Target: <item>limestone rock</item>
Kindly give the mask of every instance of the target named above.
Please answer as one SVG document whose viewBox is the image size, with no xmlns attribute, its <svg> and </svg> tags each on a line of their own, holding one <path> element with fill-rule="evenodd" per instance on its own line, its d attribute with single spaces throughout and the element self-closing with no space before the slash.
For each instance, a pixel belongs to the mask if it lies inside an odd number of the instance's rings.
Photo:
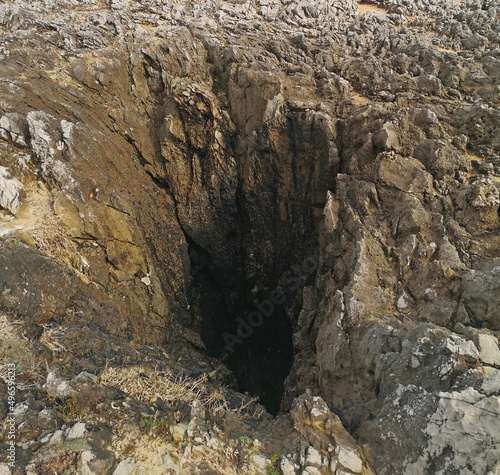
<svg viewBox="0 0 500 475">
<path fill-rule="evenodd" d="M 430 192 L 432 188 L 432 176 L 426 172 L 418 161 L 412 158 L 405 158 L 395 155 L 382 155 L 378 160 L 376 173 L 377 179 L 386 185 L 393 186 L 403 191 L 418 193 Z"/>
<path fill-rule="evenodd" d="M 309 391 L 296 399 L 292 408 L 291 413 L 296 430 L 305 437 L 312 447 L 308 448 L 304 463 L 306 471 L 313 473 L 313 467 L 319 474 L 325 463 L 319 451 L 329 454 L 329 458 L 336 454 L 339 464 L 354 473 L 361 473 L 363 469 L 363 464 L 358 447 L 350 434 L 346 431 L 338 417 L 331 412 L 321 397 L 313 396 Z"/>
<path fill-rule="evenodd" d="M 408 465 L 407 470 L 411 473 L 416 473 L 426 466 L 430 457 L 435 458 L 450 457 L 451 463 L 448 468 L 461 471 L 466 470 L 467 465 L 471 459 L 475 460 L 474 469 L 485 473 L 495 465 L 498 457 L 498 451 L 493 442 L 496 433 L 495 412 L 499 409 L 500 399 L 495 396 L 485 397 L 471 388 L 460 392 L 440 393 L 437 411 L 431 418 L 425 431 L 430 437 L 430 442 L 423 448 L 422 455 L 413 463 Z M 487 448 L 483 453 L 484 457 L 476 459 L 475 455 L 482 445 Z M 463 416 L 458 420 L 453 416 L 458 410 Z"/>
<path fill-rule="evenodd" d="M 0 117 L 0 139 L 9 140 L 18 147 L 28 147 L 28 133 L 26 119 L 18 113 L 8 113 Z"/>
<path fill-rule="evenodd" d="M 475 319 L 482 322 L 490 328 L 496 330 L 500 330 L 500 321 L 498 312 L 499 292 L 500 290 L 498 276 L 500 276 L 500 267 L 495 262 L 491 262 L 484 271 L 474 272 L 469 272 L 465 277 L 462 284 L 463 288 L 462 297 L 462 302 L 466 307 L 469 314 Z"/>
<path fill-rule="evenodd" d="M 129 475 L 133 472 L 134 468 L 134 465 L 123 460 L 122 460 L 113 472 L 113 475 Z"/>
<path fill-rule="evenodd" d="M 82 439 L 84 436 L 86 432 L 86 427 L 85 423 L 76 423 L 74 426 L 68 429 L 66 437 L 67 437 L 67 440 Z"/>
<path fill-rule="evenodd" d="M 17 213 L 25 198 L 25 189 L 21 182 L 15 178 L 10 178 L 10 175 L 8 171 L 5 167 L 0 167 L 0 207 L 7 209 L 14 215 Z"/>
<path fill-rule="evenodd" d="M 39 426 L 43 429 L 50 430 L 55 430 L 62 424 L 59 418 L 53 411 L 49 409 L 44 409 L 38 413 L 38 422 Z"/>
<path fill-rule="evenodd" d="M 111 451 L 102 449 L 98 447 L 92 447 L 91 451 L 94 459 L 89 460 L 87 464 L 89 470 L 96 474 L 111 474 L 113 468 L 115 464 L 115 454 Z"/>
<path fill-rule="evenodd" d="M 500 351 L 498 345 L 498 340 L 495 336 L 487 334 L 476 334 L 475 337 L 475 342 L 477 347 L 479 351 L 479 357 L 483 363 L 491 365 L 500 366 Z"/>
<path fill-rule="evenodd" d="M 428 139 L 418 146 L 414 152 L 414 156 L 424 164 L 427 170 L 441 177 L 447 174 L 452 174 L 459 170 L 464 170 L 466 166 L 466 160 L 462 155 L 445 143 L 441 141 L 433 139 Z"/>
<path fill-rule="evenodd" d="M 50 372 L 47 378 L 45 385 L 48 393 L 53 397 L 60 397 L 60 398 L 64 397 L 69 396 L 71 391 L 70 382 L 58 376 L 55 372 Z"/>
<path fill-rule="evenodd" d="M 114 435 L 112 431 L 107 427 L 103 425 L 94 425 L 87 427 L 87 432 L 85 433 L 85 437 L 88 443 L 93 446 L 98 447 L 102 449 L 107 449 L 111 445 L 112 439 Z"/>
</svg>

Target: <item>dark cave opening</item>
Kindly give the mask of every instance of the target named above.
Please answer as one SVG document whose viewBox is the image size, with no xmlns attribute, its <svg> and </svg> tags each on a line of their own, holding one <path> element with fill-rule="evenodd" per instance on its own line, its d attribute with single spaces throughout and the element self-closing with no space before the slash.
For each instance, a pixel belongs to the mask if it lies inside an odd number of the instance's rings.
<svg viewBox="0 0 500 475">
<path fill-rule="evenodd" d="M 246 282 L 240 273 L 235 269 L 222 269 L 213 264 L 210 254 L 191 241 L 190 248 L 193 281 L 191 296 L 199 319 L 198 324 L 202 339 L 209 355 L 222 361 L 232 372 L 237 380 L 238 390 L 258 397 L 269 413 L 275 416 L 279 411 L 284 389 L 284 382 L 290 371 L 293 361 L 292 323 L 283 306 L 283 295 L 276 289 L 262 289 L 257 292 L 253 283 Z"/>
</svg>

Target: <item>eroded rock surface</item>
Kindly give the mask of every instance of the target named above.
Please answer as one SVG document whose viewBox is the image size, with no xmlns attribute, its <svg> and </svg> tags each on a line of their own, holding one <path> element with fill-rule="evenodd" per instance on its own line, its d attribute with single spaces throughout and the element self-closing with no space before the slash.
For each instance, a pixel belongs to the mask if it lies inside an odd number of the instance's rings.
<svg viewBox="0 0 500 475">
<path fill-rule="evenodd" d="M 9 210 L 14 215 L 16 214 L 22 204 L 25 194 L 25 189 L 21 182 L 15 178 L 10 178 L 10 175 L 8 171 L 5 167 L 0 167 L 0 207 Z"/>
<path fill-rule="evenodd" d="M 195 377 L 206 375 L 218 386 L 257 394 L 279 418 L 260 422 L 251 463 L 234 458 L 235 466 L 262 473 L 280 451 L 282 473 L 497 473 L 500 454 L 498 443 L 500 375 L 499 218 L 500 193 L 499 6 L 487 1 L 377 0 L 377 7 L 360 7 L 353 1 L 211 1 L 89 0 L 3 1 L 0 9 L 0 311 L 23 322 L 27 338 L 40 346 L 47 365 L 97 374 L 108 366 L 146 364 Z M 165 453 L 158 470 L 228 473 L 202 459 L 203 449 L 219 455 L 219 425 L 191 403 L 186 451 L 176 461 Z M 86 473 L 140 473 L 139 466 L 105 443 L 68 449 L 61 464 L 85 466 Z M 41 445 L 65 440 L 82 426 L 61 429 L 58 418 L 26 395 L 26 421 L 54 435 L 38 435 Z M 51 372 L 39 399 L 71 396 L 70 380 Z M 18 458 L 20 472 L 28 465 L 37 474 L 59 461 L 46 452 L 38 461 L 26 447 Z M 230 424 L 233 442 L 247 429 Z M 250 444 L 233 443 L 231 457 Z M 56 328 L 59 347 L 45 338 Z"/>
</svg>

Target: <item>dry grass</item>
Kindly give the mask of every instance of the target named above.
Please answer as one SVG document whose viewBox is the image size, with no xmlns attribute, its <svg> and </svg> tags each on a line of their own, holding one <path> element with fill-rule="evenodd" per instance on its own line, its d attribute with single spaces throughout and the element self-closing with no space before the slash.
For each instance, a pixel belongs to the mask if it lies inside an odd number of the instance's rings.
<svg viewBox="0 0 500 475">
<path fill-rule="evenodd" d="M 75 270 L 77 275 L 84 281 L 89 282 L 84 273 L 84 262 L 79 254 L 77 245 L 72 239 L 60 219 L 53 210 L 53 195 L 46 185 L 36 180 L 29 180 L 25 183 L 27 198 L 13 220 L 10 216 L 3 217 L 0 213 L 0 220 L 4 233 L 23 241 L 62 264 Z"/>
<path fill-rule="evenodd" d="M 168 454 L 173 462 L 180 468 L 180 473 L 186 474 L 197 473 L 211 473 L 225 475 L 256 475 L 263 474 L 262 470 L 253 465 L 251 457 L 254 453 L 261 453 L 262 445 L 256 440 L 252 441 L 249 437 L 241 437 L 237 439 L 227 439 L 226 435 L 214 425 L 214 433 L 211 439 L 212 443 L 203 445 L 202 450 L 196 450 L 186 449 L 187 440 L 175 442 L 169 437 L 159 437 L 151 438 L 149 434 L 145 434 L 139 429 L 125 423 L 121 428 L 117 429 L 118 436 L 113 441 L 112 450 L 122 455 L 123 458 L 127 457 L 140 461 L 140 465 L 144 467 L 148 475 L 162 475 L 175 472 L 166 471 L 162 461 L 164 457 L 158 457 L 158 454 Z"/>
<path fill-rule="evenodd" d="M 82 262 L 77 250 L 77 246 L 67 233 L 64 227 L 57 216 L 51 213 L 48 213 L 44 216 L 43 225 L 36 228 L 31 232 L 31 237 L 37 249 L 43 253 L 51 257 L 57 261 L 67 266 L 82 271 Z"/>
<path fill-rule="evenodd" d="M 43 331 L 38 341 L 43 345 L 49 349 L 54 355 L 59 355 L 62 353 L 66 352 L 66 348 L 60 343 L 59 339 L 63 336 L 64 332 L 61 326 L 55 327 L 50 324 L 41 325 L 43 329 Z"/>
<path fill-rule="evenodd" d="M 9 321 L 6 316 L 0 314 L 0 378 L 5 379 L 9 371 L 8 364 L 16 364 L 16 385 L 21 389 L 29 385 L 42 379 L 40 364 L 37 362 L 35 349 L 29 340 L 22 335 L 21 324 L 19 321 Z"/>
<path fill-rule="evenodd" d="M 141 401 L 148 403 L 154 402 L 159 396 L 166 404 L 176 404 L 181 400 L 190 403 L 198 399 L 205 408 L 215 415 L 220 415 L 225 411 L 232 411 L 242 419 L 262 417 L 265 412 L 261 405 L 257 405 L 258 398 L 249 398 L 236 408 L 230 408 L 227 401 L 225 388 L 216 387 L 208 383 L 208 377 L 203 375 L 196 379 L 175 375 L 169 371 L 152 371 L 146 376 L 147 370 L 141 367 L 106 368 L 101 375 L 101 383 L 110 386 L 116 387 L 126 392 Z"/>
</svg>

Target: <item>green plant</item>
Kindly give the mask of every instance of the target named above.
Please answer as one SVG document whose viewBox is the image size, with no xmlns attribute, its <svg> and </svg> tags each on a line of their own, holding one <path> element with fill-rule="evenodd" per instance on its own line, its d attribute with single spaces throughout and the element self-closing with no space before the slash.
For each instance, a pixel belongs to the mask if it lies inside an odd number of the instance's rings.
<svg viewBox="0 0 500 475">
<path fill-rule="evenodd" d="M 74 394 L 70 394 L 68 397 L 59 400 L 59 402 L 56 407 L 56 412 L 59 416 L 65 422 L 76 422 L 81 420 L 82 414 L 82 409 L 83 405 Z"/>
<path fill-rule="evenodd" d="M 86 445 L 86 441 L 83 439 L 73 439 L 75 440 L 66 441 L 61 443 L 54 446 L 53 445 L 53 450 L 54 452 L 58 452 L 66 450 L 79 452 L 83 450 L 85 450 L 84 449 Z"/>
<path fill-rule="evenodd" d="M 153 416 L 141 416 L 139 423 L 139 427 L 142 432 L 149 435 L 154 438 L 159 437 L 170 439 L 172 438 L 170 430 L 170 426 L 167 420 L 163 416 L 159 415 L 155 415 Z"/>
<path fill-rule="evenodd" d="M 272 458 L 271 464 L 266 465 L 266 475 L 281 475 L 280 461 L 280 457 L 281 458 L 279 453 L 275 453 Z"/>
</svg>

